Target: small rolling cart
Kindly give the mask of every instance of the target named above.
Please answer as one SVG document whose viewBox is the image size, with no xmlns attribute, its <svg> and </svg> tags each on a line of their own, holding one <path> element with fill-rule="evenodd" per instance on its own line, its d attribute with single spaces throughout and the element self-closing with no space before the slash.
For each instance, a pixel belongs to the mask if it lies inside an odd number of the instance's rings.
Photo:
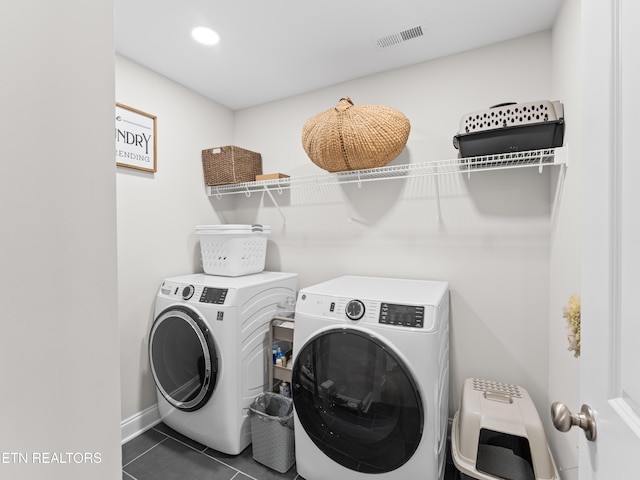
<svg viewBox="0 0 640 480">
<path fill-rule="evenodd" d="M 291 352 L 293 342 L 294 322 L 294 317 L 284 317 L 276 316 L 270 321 L 269 334 L 269 345 L 273 348 L 280 348 L 281 356 L 281 361 L 277 361 L 276 353 L 272 353 L 274 357 L 269 369 L 269 390 L 276 393 L 282 393 L 290 397 L 284 392 L 280 392 L 280 386 L 285 384 L 291 386 L 292 375 Z"/>
</svg>

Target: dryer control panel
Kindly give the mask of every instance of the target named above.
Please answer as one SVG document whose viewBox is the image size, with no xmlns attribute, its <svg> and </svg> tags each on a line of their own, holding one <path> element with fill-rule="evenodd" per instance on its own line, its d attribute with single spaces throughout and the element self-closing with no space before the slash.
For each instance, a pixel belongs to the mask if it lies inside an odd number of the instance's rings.
<svg viewBox="0 0 640 480">
<path fill-rule="evenodd" d="M 380 308 L 379 323 L 418 328 L 423 328 L 424 326 L 425 311 L 424 306 L 416 306 L 382 303 Z"/>
<path fill-rule="evenodd" d="M 230 296 L 229 289 L 225 288 L 210 287 L 196 284 L 190 284 L 166 281 L 161 285 L 160 294 L 176 300 L 179 300 L 190 303 L 200 303 L 218 305 L 225 305 L 225 303 Z"/>
<path fill-rule="evenodd" d="M 214 288 L 208 287 L 204 287 L 199 301 L 202 303 L 207 303 L 223 305 L 224 304 L 228 289 Z"/>
</svg>

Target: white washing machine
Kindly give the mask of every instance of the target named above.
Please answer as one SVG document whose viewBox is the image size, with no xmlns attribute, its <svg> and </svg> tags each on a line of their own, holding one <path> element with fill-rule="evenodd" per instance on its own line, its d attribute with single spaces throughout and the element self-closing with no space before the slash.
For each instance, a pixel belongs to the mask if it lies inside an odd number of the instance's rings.
<svg viewBox="0 0 640 480">
<path fill-rule="evenodd" d="M 250 422 L 248 416 L 248 408 L 255 396 L 265 391 L 268 383 L 268 326 L 278 304 L 296 293 L 298 275 L 289 273 L 264 272 L 238 277 L 226 277 L 198 274 L 166 278 L 156 296 L 155 317 L 149 336 L 149 355 L 152 374 L 157 387 L 159 412 L 164 423 L 186 436 L 218 451 L 232 455 L 238 454 L 251 443 Z"/>
<path fill-rule="evenodd" d="M 449 295 L 448 282 L 345 276 L 303 289 L 299 292 L 296 307 L 293 352 L 294 361 L 292 383 L 295 418 L 295 454 L 298 473 L 307 480 L 365 479 L 388 480 L 435 480 L 444 478 L 448 414 L 449 340 Z"/>
</svg>

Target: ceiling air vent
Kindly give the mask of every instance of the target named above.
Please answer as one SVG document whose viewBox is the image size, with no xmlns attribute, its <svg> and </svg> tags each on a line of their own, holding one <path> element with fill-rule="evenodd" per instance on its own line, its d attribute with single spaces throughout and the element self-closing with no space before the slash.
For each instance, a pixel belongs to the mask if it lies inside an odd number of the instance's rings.
<svg viewBox="0 0 640 480">
<path fill-rule="evenodd" d="M 376 40 L 376 44 L 380 49 L 389 47 L 415 38 L 422 37 L 424 34 L 424 30 L 422 24 L 414 27 L 406 29 L 402 31 L 385 36 Z"/>
</svg>

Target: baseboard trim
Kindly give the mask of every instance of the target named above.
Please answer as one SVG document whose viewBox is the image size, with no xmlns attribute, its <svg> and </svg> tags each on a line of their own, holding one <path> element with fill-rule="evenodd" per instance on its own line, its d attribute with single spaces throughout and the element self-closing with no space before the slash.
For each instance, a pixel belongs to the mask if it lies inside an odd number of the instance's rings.
<svg viewBox="0 0 640 480">
<path fill-rule="evenodd" d="M 123 444 L 161 422 L 160 414 L 156 403 L 141 412 L 137 413 L 121 422 L 121 443 Z M 447 443 L 450 444 L 451 438 L 452 419 L 448 417 L 447 434 Z"/>
<path fill-rule="evenodd" d="M 123 444 L 157 424 L 161 421 L 157 403 L 146 409 L 126 419 L 121 422 L 121 443 Z"/>
</svg>

